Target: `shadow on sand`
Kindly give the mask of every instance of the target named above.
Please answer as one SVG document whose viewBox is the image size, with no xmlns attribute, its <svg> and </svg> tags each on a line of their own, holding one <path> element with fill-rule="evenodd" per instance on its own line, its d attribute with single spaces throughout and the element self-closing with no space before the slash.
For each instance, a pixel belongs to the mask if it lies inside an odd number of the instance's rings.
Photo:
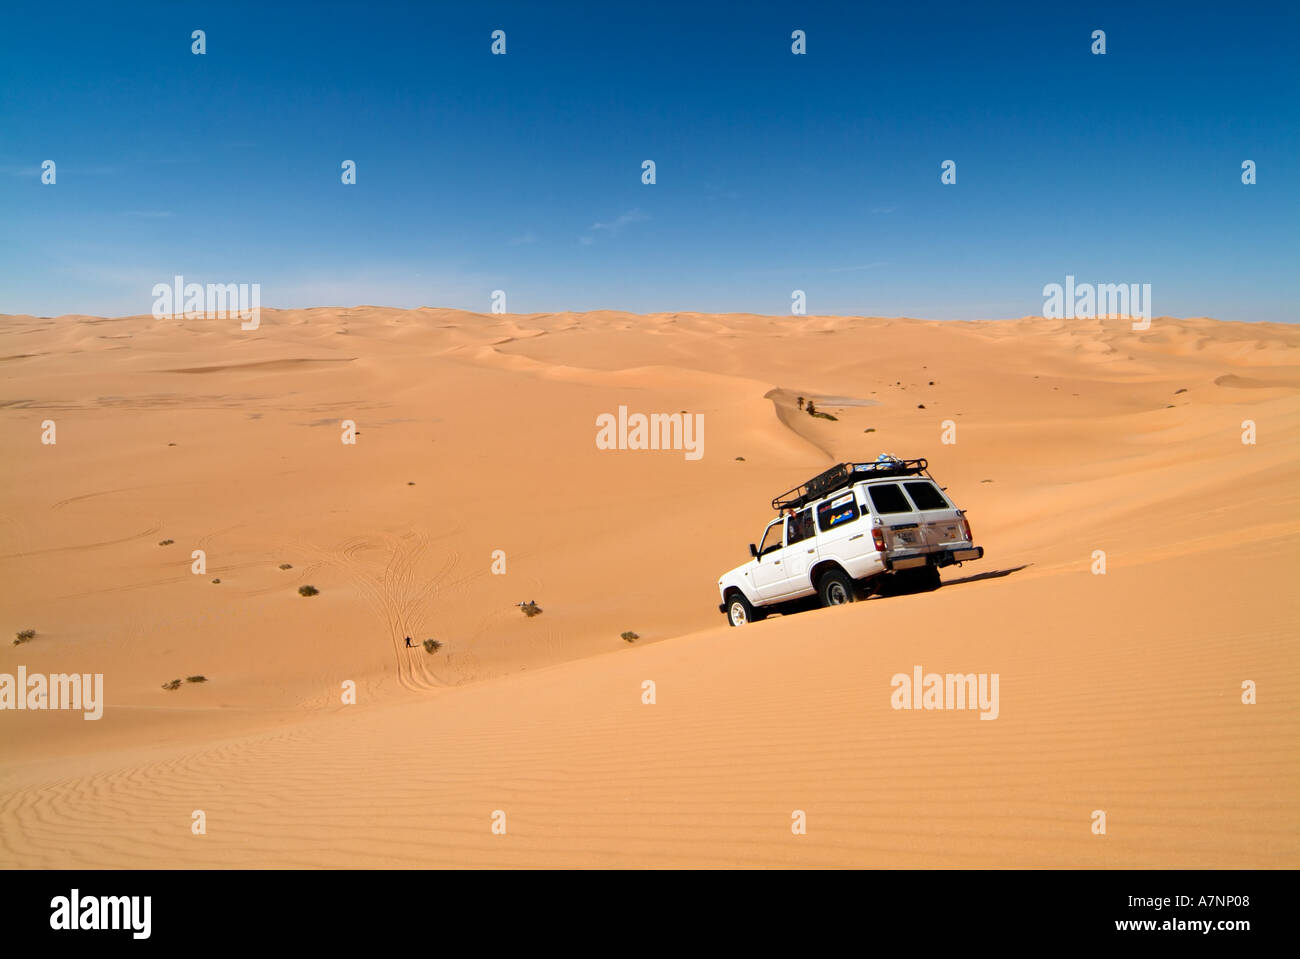
<svg viewBox="0 0 1300 959">
<path fill-rule="evenodd" d="M 950 580 L 944 580 L 942 584 L 943 587 L 1005 577 L 1022 570 L 1033 564 L 1023 564 L 1023 565 L 1011 568 L 985 572 Z"/>
</svg>

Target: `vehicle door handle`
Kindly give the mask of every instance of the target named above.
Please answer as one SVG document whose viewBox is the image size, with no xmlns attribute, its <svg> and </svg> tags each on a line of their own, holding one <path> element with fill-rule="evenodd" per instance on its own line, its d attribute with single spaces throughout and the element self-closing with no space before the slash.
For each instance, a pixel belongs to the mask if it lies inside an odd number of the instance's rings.
<svg viewBox="0 0 1300 959">
<path fill-rule="evenodd" d="M 855 535 L 851 537 L 849 541 L 852 541 L 863 537 L 865 534 L 860 533 Z"/>
</svg>

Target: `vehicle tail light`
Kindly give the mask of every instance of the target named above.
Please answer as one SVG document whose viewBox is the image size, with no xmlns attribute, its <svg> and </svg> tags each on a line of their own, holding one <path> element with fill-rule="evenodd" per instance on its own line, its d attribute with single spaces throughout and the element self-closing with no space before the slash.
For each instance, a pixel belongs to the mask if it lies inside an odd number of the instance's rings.
<svg viewBox="0 0 1300 959">
<path fill-rule="evenodd" d="M 886 551 L 886 546 L 883 529 L 877 527 L 872 529 L 873 543 L 876 550 L 882 552 Z"/>
<path fill-rule="evenodd" d="M 973 542 L 973 538 L 971 528 L 968 520 L 963 516 L 961 519 L 964 535 L 964 540 L 968 542 Z"/>
</svg>

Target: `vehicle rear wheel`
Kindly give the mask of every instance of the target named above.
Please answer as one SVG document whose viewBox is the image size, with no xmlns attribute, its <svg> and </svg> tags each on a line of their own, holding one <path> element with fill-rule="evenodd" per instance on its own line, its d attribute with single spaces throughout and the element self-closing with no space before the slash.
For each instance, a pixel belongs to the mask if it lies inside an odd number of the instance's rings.
<svg viewBox="0 0 1300 959">
<path fill-rule="evenodd" d="M 727 602 L 727 622 L 733 627 L 738 627 L 750 623 L 759 621 L 763 618 L 763 614 L 752 606 L 743 594 L 736 592 L 729 596 Z"/>
<path fill-rule="evenodd" d="M 856 600 L 858 593 L 858 587 L 848 574 L 841 570 L 835 569 L 823 574 L 818 583 L 818 596 L 822 606 L 827 607 L 851 603 Z"/>
</svg>

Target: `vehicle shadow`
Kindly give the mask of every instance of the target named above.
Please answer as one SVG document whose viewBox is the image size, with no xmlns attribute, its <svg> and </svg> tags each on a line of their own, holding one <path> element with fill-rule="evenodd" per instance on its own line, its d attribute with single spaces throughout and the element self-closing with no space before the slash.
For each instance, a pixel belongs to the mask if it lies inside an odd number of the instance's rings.
<svg viewBox="0 0 1300 959">
<path fill-rule="evenodd" d="M 943 579 L 939 587 L 929 588 L 922 586 L 892 586 L 886 591 L 874 591 L 867 597 L 867 601 L 877 601 L 902 596 L 916 595 L 922 593 L 931 592 L 935 589 L 993 579 L 1001 578 L 1023 570 L 1033 564 L 1023 564 L 1022 566 L 984 572 L 955 579 Z"/>
<path fill-rule="evenodd" d="M 941 583 L 943 587 L 1005 577 L 1022 570 L 1033 564 L 1023 564 L 1023 565 L 1011 568 L 983 572 L 951 580 L 946 579 Z"/>
</svg>

